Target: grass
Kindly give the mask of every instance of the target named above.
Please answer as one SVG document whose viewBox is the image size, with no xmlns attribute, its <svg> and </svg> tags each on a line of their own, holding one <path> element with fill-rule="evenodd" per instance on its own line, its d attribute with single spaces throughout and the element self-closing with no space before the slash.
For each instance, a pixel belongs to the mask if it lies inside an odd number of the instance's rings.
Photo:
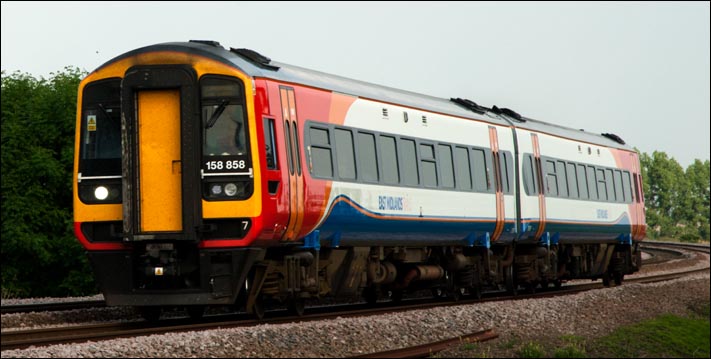
<svg viewBox="0 0 711 359">
<path fill-rule="evenodd" d="M 635 325 L 620 328 L 611 334 L 596 341 L 593 345 L 594 351 L 601 357 L 673 357 L 708 358 L 710 354 L 710 338 L 711 333 L 709 317 L 709 303 L 693 310 L 694 314 L 688 317 L 681 317 L 673 315 L 663 315 Z"/>
<path fill-rule="evenodd" d="M 496 346 L 513 356 L 521 358 L 607 358 L 611 357 L 626 358 L 654 357 L 661 358 L 677 357 L 688 358 L 710 358 L 710 325 L 711 305 L 707 302 L 691 307 L 689 315 L 683 317 L 667 314 L 629 326 L 621 327 L 604 337 L 596 339 L 588 339 L 583 337 L 570 335 L 562 336 L 550 343 L 543 344 L 533 341 L 521 341 L 514 339 Z M 468 357 L 493 357 L 488 346 L 478 345 L 482 343 L 463 343 L 462 348 L 468 352 Z"/>
<path fill-rule="evenodd" d="M 561 336 L 561 340 L 565 343 L 563 347 L 555 349 L 553 356 L 555 358 L 586 358 L 585 339 L 581 337 L 571 335 Z"/>
<path fill-rule="evenodd" d="M 525 358 L 540 358 L 545 357 L 545 354 L 543 346 L 537 343 L 533 342 L 529 342 L 525 344 L 517 351 L 518 357 Z"/>
</svg>

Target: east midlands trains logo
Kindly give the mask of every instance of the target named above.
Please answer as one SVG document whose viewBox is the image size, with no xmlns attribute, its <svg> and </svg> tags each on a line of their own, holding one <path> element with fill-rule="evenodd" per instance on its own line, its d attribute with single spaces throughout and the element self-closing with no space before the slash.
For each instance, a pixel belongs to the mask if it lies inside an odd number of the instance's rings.
<svg viewBox="0 0 711 359">
<path fill-rule="evenodd" d="M 383 196 L 378 196 L 379 210 L 403 211 L 405 206 L 403 197 Z"/>
</svg>

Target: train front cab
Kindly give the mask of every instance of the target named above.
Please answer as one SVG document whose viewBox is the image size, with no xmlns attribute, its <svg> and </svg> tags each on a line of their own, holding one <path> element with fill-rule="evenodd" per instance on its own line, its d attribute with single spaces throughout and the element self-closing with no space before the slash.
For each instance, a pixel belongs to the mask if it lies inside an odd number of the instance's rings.
<svg viewBox="0 0 711 359">
<path fill-rule="evenodd" d="M 122 305 L 152 308 L 174 305 L 201 308 L 206 305 L 234 303 L 253 264 L 263 256 L 262 251 L 249 247 L 261 227 L 261 188 L 254 109 L 252 80 L 232 67 L 197 56 L 177 56 L 173 53 L 155 52 L 116 61 L 92 73 L 80 83 L 75 154 L 74 202 L 76 236 L 86 249 L 98 283 L 108 305 Z M 156 310 L 148 310 L 154 317 Z"/>
</svg>

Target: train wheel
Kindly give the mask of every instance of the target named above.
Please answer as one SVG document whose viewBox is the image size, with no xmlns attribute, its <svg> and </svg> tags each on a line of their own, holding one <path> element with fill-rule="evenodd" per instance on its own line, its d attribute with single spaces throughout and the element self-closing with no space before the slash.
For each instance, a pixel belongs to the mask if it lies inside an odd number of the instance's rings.
<svg viewBox="0 0 711 359">
<path fill-rule="evenodd" d="M 432 296 L 436 299 L 444 297 L 445 293 L 443 289 L 438 287 L 439 288 L 431 288 Z"/>
<path fill-rule="evenodd" d="M 518 285 L 515 280 L 513 271 L 514 267 L 513 265 L 509 265 L 505 270 L 505 275 L 506 291 L 515 296 L 517 295 L 517 289 Z"/>
<path fill-rule="evenodd" d="M 263 298 L 260 296 L 256 298 L 256 299 L 253 306 L 253 314 L 257 320 L 261 320 L 264 318 L 265 314 L 265 304 Z"/>
<path fill-rule="evenodd" d="M 609 272 L 605 272 L 602 277 L 602 281 L 604 286 L 607 287 L 611 286 L 610 285 L 610 274 Z"/>
<path fill-rule="evenodd" d="M 149 306 L 145 307 L 141 307 L 139 310 L 141 315 L 146 321 L 152 322 L 156 322 L 160 319 L 162 309 L 158 306 Z"/>
<path fill-rule="evenodd" d="M 198 319 L 203 317 L 204 313 L 205 313 L 206 307 L 201 305 L 195 305 L 193 306 L 188 306 L 186 309 L 187 313 L 191 319 Z"/>
<path fill-rule="evenodd" d="M 562 286 L 562 280 L 557 279 L 557 280 L 554 281 L 554 286 L 556 289 L 560 289 Z"/>
<path fill-rule="evenodd" d="M 623 281 L 624 274 L 621 272 L 618 271 L 613 273 L 614 281 L 616 285 L 621 285 Z"/>
<path fill-rule="evenodd" d="M 298 316 L 303 316 L 305 308 L 305 299 L 303 298 L 293 298 L 289 300 L 289 311 L 294 314 Z"/>
</svg>

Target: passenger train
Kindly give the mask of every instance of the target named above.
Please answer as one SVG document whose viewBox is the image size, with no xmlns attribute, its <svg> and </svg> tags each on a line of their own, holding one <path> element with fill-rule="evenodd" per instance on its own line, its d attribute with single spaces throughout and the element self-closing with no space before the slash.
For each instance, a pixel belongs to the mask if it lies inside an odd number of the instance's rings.
<svg viewBox="0 0 711 359">
<path fill-rule="evenodd" d="M 86 250 L 107 305 L 139 307 L 147 319 L 158 319 L 164 307 L 186 307 L 191 316 L 200 316 L 207 306 L 238 304 L 261 319 L 271 305 L 285 305 L 301 315 L 308 299 L 361 297 L 371 304 L 387 297 L 397 301 L 407 292 L 426 290 L 454 299 L 488 290 L 533 290 L 537 287 L 558 286 L 567 279 L 602 279 L 606 286 L 641 268 L 639 244 L 645 237 L 645 218 L 639 155 L 618 136 L 573 129 L 528 118 L 506 108 L 486 107 L 464 98 L 443 99 L 363 82 L 277 62 L 249 49 L 226 48 L 214 41 L 192 41 L 149 45 L 117 56 L 90 73 L 79 85 L 74 172 L 74 227 L 76 236 Z"/>
</svg>

